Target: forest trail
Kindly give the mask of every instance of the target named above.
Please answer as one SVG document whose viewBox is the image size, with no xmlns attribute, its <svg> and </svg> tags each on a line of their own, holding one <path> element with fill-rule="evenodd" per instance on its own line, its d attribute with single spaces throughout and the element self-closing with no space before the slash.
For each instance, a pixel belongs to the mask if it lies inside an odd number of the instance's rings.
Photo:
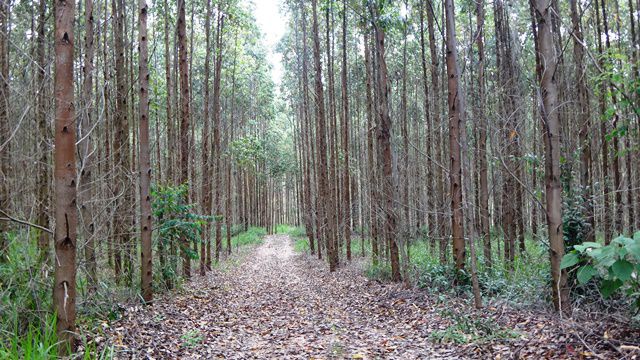
<svg viewBox="0 0 640 360">
<path fill-rule="evenodd" d="M 266 236 L 263 244 L 239 255 L 235 255 L 205 278 L 195 278 L 182 294 L 166 301 L 158 301 L 151 307 L 136 306 L 127 310 L 123 319 L 111 329 L 111 340 L 121 358 L 224 358 L 228 359 L 273 358 L 285 359 L 334 358 L 354 358 L 361 359 L 394 358 L 410 359 L 435 357 L 428 339 L 430 310 L 400 294 L 411 294 L 397 285 L 384 285 L 366 280 L 355 267 L 346 267 L 332 274 L 327 272 L 321 261 L 309 261 L 308 255 L 294 253 L 292 239 L 285 235 Z"/>
</svg>

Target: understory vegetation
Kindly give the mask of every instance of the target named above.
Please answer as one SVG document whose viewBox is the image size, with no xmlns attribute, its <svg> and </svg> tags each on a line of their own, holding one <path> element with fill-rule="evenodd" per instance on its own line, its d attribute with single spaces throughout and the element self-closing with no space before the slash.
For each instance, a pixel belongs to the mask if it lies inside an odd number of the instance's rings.
<svg viewBox="0 0 640 360">
<path fill-rule="evenodd" d="M 38 232 L 12 232 L 9 237 L 7 261 L 0 263 L 0 342 L 0 359 L 57 359 L 60 342 L 56 334 L 56 317 L 51 312 L 51 298 L 52 284 L 48 274 L 51 270 L 51 264 L 41 262 L 41 256 L 36 240 Z M 107 347 L 98 351 L 97 344 L 104 335 L 102 330 L 106 324 L 120 318 L 123 310 L 122 305 L 136 299 L 139 292 L 139 284 L 118 284 L 112 280 L 112 273 L 102 270 L 98 275 L 100 279 L 98 288 L 89 290 L 85 272 L 78 273 L 78 300 L 77 307 L 79 328 L 82 334 L 78 341 L 76 356 L 86 359 L 109 359 L 113 357 L 113 350 Z M 266 232 L 262 227 L 248 227 L 247 232 L 240 226 L 235 226 L 232 231 L 231 243 L 234 250 L 246 246 L 260 245 Z M 185 280 L 179 275 L 162 268 L 157 259 L 155 265 L 159 268 L 158 274 L 174 274 L 171 280 L 173 289 L 158 285 L 155 291 L 161 294 L 170 291 L 180 291 Z M 161 278 L 155 284 L 165 284 Z M 105 263 L 101 269 L 108 269 Z M 194 259 L 198 258 L 194 252 Z"/>
<path fill-rule="evenodd" d="M 633 252 L 637 252 L 640 233 L 636 233 L 634 239 L 622 237 L 614 240 L 612 245 L 604 246 L 599 243 L 575 244 L 576 250 L 569 249 L 562 268 L 569 268 L 573 286 L 572 299 L 577 309 L 585 311 L 598 310 L 614 310 L 624 316 L 633 316 L 634 326 L 640 326 L 637 312 L 640 296 L 637 273 L 640 269 L 639 260 Z M 544 242 L 527 236 L 525 245 L 528 251 L 524 254 L 518 253 L 511 265 L 502 261 L 494 262 L 489 268 L 482 253 L 478 254 L 478 278 L 482 294 L 492 303 L 504 303 L 516 308 L 546 309 L 550 301 L 546 291 L 550 283 L 548 248 Z M 408 247 L 408 283 L 422 289 L 435 296 L 436 300 L 444 301 L 450 296 L 471 298 L 472 293 L 470 276 L 465 272 L 458 272 L 451 263 L 443 265 L 439 257 L 437 244 L 425 237 L 410 240 Z M 363 258 L 362 268 L 363 274 L 370 279 L 382 281 L 391 281 L 391 268 L 389 263 L 381 260 L 377 264 L 373 263 L 370 241 L 357 236 L 352 243 L 352 252 L 356 258 Z M 282 227 L 281 231 L 290 235 L 294 240 L 294 247 L 297 252 L 309 254 L 309 242 L 303 227 Z M 449 332 L 466 331 L 459 329 L 451 329 L 433 336 L 443 341 L 459 342 L 460 338 Z M 504 250 L 493 246 L 492 259 L 500 259 Z M 600 290 L 596 282 L 599 277 L 603 280 Z M 599 252 L 594 249 L 604 249 L 604 256 Z M 496 243 L 504 243 L 499 238 Z M 622 261 L 620 257 L 630 259 Z"/>
</svg>

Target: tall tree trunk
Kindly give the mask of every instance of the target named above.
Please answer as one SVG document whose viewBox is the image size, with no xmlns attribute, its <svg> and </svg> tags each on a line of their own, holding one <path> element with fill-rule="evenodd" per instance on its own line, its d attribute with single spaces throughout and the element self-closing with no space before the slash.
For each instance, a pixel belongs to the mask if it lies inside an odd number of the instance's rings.
<svg viewBox="0 0 640 360">
<path fill-rule="evenodd" d="M 93 212 L 91 205 L 93 198 L 92 183 L 94 167 L 93 160 L 92 137 L 90 132 L 93 125 L 91 119 L 93 108 L 92 97 L 94 64 L 93 66 L 94 50 L 94 29 L 93 0 L 85 0 L 85 44 L 84 65 L 83 69 L 84 77 L 82 92 L 82 117 L 80 129 L 80 141 L 79 147 L 80 165 L 80 183 L 79 187 L 80 205 L 80 213 L 82 220 L 82 229 L 84 244 L 84 252 L 86 264 L 89 289 L 93 291 L 97 288 L 97 269 L 95 249 Z"/>
<path fill-rule="evenodd" d="M 569 291 L 566 271 L 560 269 L 561 260 L 564 254 L 564 249 L 562 215 L 562 190 L 560 180 L 560 139 L 559 134 L 560 126 L 557 108 L 557 88 L 555 76 L 555 70 L 557 59 L 555 52 L 551 27 L 551 9 L 549 0 L 535 0 L 535 10 L 538 28 L 537 41 L 541 59 L 546 59 L 542 63 L 542 76 L 540 84 L 540 92 L 541 96 L 540 111 L 542 124 L 544 131 L 545 153 L 545 167 L 546 211 L 549 234 L 550 256 L 552 282 L 552 297 L 555 310 L 566 313 L 570 313 Z"/>
<path fill-rule="evenodd" d="M 604 243 L 608 245 L 612 238 L 611 233 L 611 220 L 612 212 L 610 199 L 609 156 L 608 124 L 608 119 L 603 119 L 600 123 L 601 151 L 601 168 L 603 196 L 603 218 L 602 227 L 604 235 Z M 600 1 L 596 0 L 595 2 L 597 45 L 599 57 L 599 67 L 603 69 L 604 63 L 604 52 L 602 42 L 602 35 L 599 5 Z M 601 117 L 605 115 L 607 109 L 606 94 L 607 88 L 606 81 L 601 81 L 600 85 L 599 108 Z"/>
<path fill-rule="evenodd" d="M 211 186 L 210 142 L 209 102 L 210 92 L 209 84 L 210 76 L 210 34 L 212 11 L 211 4 L 211 0 L 207 0 L 206 11 L 207 14 L 205 22 L 205 43 L 204 84 L 203 128 L 202 133 L 202 156 L 201 201 L 202 210 L 205 216 L 210 216 L 212 211 Z M 203 229 L 202 243 L 200 247 L 200 275 L 205 276 L 206 270 L 210 270 L 210 253 L 205 250 L 210 249 L 210 222 L 205 222 Z"/>
<path fill-rule="evenodd" d="M 453 0 L 445 0 L 446 24 L 446 42 L 448 89 L 449 123 L 450 155 L 451 160 L 450 167 L 451 207 L 452 214 L 451 221 L 452 231 L 453 253 L 454 258 L 457 269 L 462 270 L 465 264 L 465 248 L 463 216 L 461 155 L 460 136 L 463 112 L 464 112 L 463 105 L 459 91 L 459 72 L 457 62 L 457 44 L 455 30 L 455 18 Z"/>
<path fill-rule="evenodd" d="M 318 27 L 317 0 L 312 0 L 313 23 L 312 28 L 314 44 L 313 53 L 314 57 L 315 77 L 316 113 L 316 146 L 318 154 L 317 160 L 318 160 L 317 176 L 318 180 L 318 223 L 325 228 L 322 240 L 326 247 L 328 252 L 332 252 L 332 247 L 334 243 L 332 229 L 331 225 L 327 226 L 328 220 L 330 217 L 326 212 L 334 210 L 327 205 L 329 197 L 331 196 L 327 182 L 327 152 L 325 116 L 324 93 L 322 81 L 322 66 L 320 52 L 320 41 Z M 335 270 L 336 264 L 330 263 L 330 270 Z M 321 255 L 319 250 L 319 257 Z"/>
<path fill-rule="evenodd" d="M 476 42 L 478 50 L 477 81 L 478 81 L 478 99 L 477 118 L 479 118 L 478 165 L 479 181 L 479 202 L 480 236 L 483 242 L 483 252 L 485 264 L 488 268 L 492 268 L 492 256 L 490 226 L 489 201 L 488 176 L 487 145 L 488 121 L 484 113 L 485 103 L 485 83 L 484 72 L 485 66 L 484 43 L 484 23 L 485 19 L 484 10 L 484 0 L 480 0 L 476 4 L 477 28 L 477 37 Z"/>
<path fill-rule="evenodd" d="M 128 219 L 131 197 L 129 197 L 128 174 L 130 170 L 129 161 L 130 150 L 129 141 L 129 127 L 127 109 L 127 87 L 125 73 L 124 24 L 125 12 L 123 0 L 113 0 L 112 5 L 114 16 L 114 37 L 116 57 L 115 71 L 116 75 L 116 104 L 114 116 L 115 135 L 114 140 L 114 160 L 117 179 L 115 189 L 115 193 L 118 197 L 115 202 L 114 221 L 115 233 L 114 240 L 114 262 L 116 282 L 122 280 L 123 265 L 129 263 L 126 259 L 129 255 L 126 251 L 129 241 L 129 234 Z M 125 269 L 125 279 L 128 284 L 130 279 Z"/>
<path fill-rule="evenodd" d="M 147 22 L 148 7 L 145 0 L 139 0 L 139 84 L 140 88 L 139 101 L 139 160 L 140 182 L 140 203 L 141 213 L 140 218 L 141 240 L 141 290 L 143 300 L 148 303 L 152 301 L 153 296 L 152 289 L 152 222 L 150 189 L 151 177 L 150 151 L 149 144 L 149 96 L 148 92 L 149 82 L 148 55 Z"/>
<path fill-rule="evenodd" d="M 56 224 L 54 233 L 55 243 L 55 276 L 53 292 L 53 304 L 57 319 L 57 336 L 60 341 L 59 348 L 60 356 L 74 351 L 74 343 L 76 308 L 76 255 L 78 215 L 76 205 L 76 133 L 74 95 L 74 77 L 73 70 L 75 5 L 74 1 L 55 0 L 55 74 L 54 81 L 55 103 L 55 150 L 54 154 L 55 204 L 55 216 Z"/>
<path fill-rule="evenodd" d="M 223 220 L 221 192 L 222 182 L 221 150 L 220 139 L 221 121 L 220 90 L 222 62 L 222 53 L 221 49 L 222 43 L 222 33 L 224 26 L 224 15 L 220 13 L 220 6 L 218 9 L 217 42 L 215 71 L 214 78 L 213 107 L 213 144 L 214 166 L 215 189 L 214 200 L 215 242 L 215 261 L 218 263 L 222 249 L 222 237 L 221 228 Z"/>
<path fill-rule="evenodd" d="M 385 56 L 385 33 L 380 24 L 377 12 L 373 10 L 374 20 L 374 29 L 376 42 L 377 66 L 377 85 L 380 96 L 379 103 L 379 111 L 380 125 L 378 133 L 378 139 L 379 149 L 382 156 L 382 195 L 385 201 L 381 202 L 385 215 L 384 230 L 385 242 L 389 249 L 389 253 L 391 264 L 391 277 L 393 281 L 397 282 L 401 281 L 399 258 L 399 250 L 397 242 L 396 225 L 396 214 L 394 206 L 395 194 L 395 187 L 392 168 L 391 132 L 392 126 L 389 110 L 390 87 L 388 81 L 387 67 Z"/>
<path fill-rule="evenodd" d="M 593 242 L 595 239 L 594 220 L 592 198 L 592 173 L 591 150 L 591 140 L 590 136 L 591 126 L 591 116 L 589 102 L 589 93 L 586 81 L 586 73 L 584 65 L 584 56 L 582 27 L 577 0 L 570 0 L 570 7 L 573 30 L 573 35 L 574 57 L 576 73 L 576 81 L 578 94 L 577 111 L 579 118 L 580 126 L 580 130 L 579 134 L 581 151 L 580 156 L 581 167 L 580 168 L 580 179 L 583 191 L 583 196 L 585 200 L 585 216 L 590 227 L 588 235 L 584 240 Z"/>
<path fill-rule="evenodd" d="M 340 233 L 338 223 L 340 217 L 337 213 L 340 211 L 337 181 L 337 138 L 336 134 L 337 128 L 337 122 L 334 72 L 333 53 L 333 2 L 330 2 L 326 8 L 326 43 L 327 65 L 327 77 L 328 81 L 327 85 L 328 121 L 327 127 L 328 133 L 328 150 L 329 154 L 328 165 L 328 183 L 327 208 L 329 209 L 326 213 L 328 230 L 331 235 L 327 240 L 332 242 L 327 248 L 327 255 L 330 271 L 334 271 L 337 268 L 339 259 L 339 241 Z"/>
<path fill-rule="evenodd" d="M 8 32 L 9 4 L 7 0 L 0 2 L 0 31 L 2 35 L 0 37 L 0 73 L 1 77 L 0 82 L 0 136 L 0 163 L 0 210 L 8 214 L 10 204 L 8 182 L 8 176 L 12 171 L 11 167 L 10 144 L 9 139 L 10 135 L 9 118 L 9 63 L 8 55 L 9 39 Z M 7 235 L 9 228 L 8 223 L 3 220 L 0 223 L 0 262 L 5 262 L 9 244 Z"/>
<path fill-rule="evenodd" d="M 177 28 L 179 48 L 180 93 L 180 105 L 181 109 L 180 124 L 181 173 L 181 184 L 187 184 L 189 179 L 189 148 L 190 106 L 189 69 L 186 28 L 185 0 L 178 0 L 178 19 Z M 182 239 L 182 245 L 183 267 L 183 274 L 186 279 L 190 278 L 191 272 L 190 245 L 187 239 Z M 184 201 L 188 201 L 188 195 Z"/>
<path fill-rule="evenodd" d="M 351 261 L 351 192 L 350 165 L 349 142 L 349 121 L 350 123 L 349 109 L 347 64 L 347 0 L 343 0 L 342 49 L 342 71 L 341 75 L 343 115 L 342 118 L 342 138 L 344 159 L 343 178 L 343 190 L 344 232 L 345 239 L 346 253 L 347 260 Z"/>
<path fill-rule="evenodd" d="M 50 129 L 46 117 L 46 104 L 48 96 L 48 88 L 45 84 L 45 41 L 46 12 L 47 0 L 39 0 L 38 13 L 37 40 L 36 60 L 37 64 L 36 79 L 36 84 L 40 84 L 38 90 L 36 112 L 36 122 L 38 126 L 40 138 L 38 142 L 39 160 L 38 179 L 38 202 L 39 206 L 38 215 L 38 225 L 49 229 L 50 195 L 50 183 L 51 173 L 49 159 L 49 155 L 50 149 L 48 144 L 51 138 Z M 38 245 L 40 253 L 39 257 L 42 264 L 48 261 L 50 249 L 50 234 L 42 230 L 38 237 Z M 2 195 L 2 187 L 6 187 L 5 179 L 0 179 L 3 185 L 0 185 L 0 201 L 5 198 Z M 3 167 L 0 171 L 5 174 L 5 167 L 4 157 L 0 161 Z M 0 107 L 4 105 L 4 93 L 0 95 Z M 4 134 L 6 134 L 4 126 L 0 131 Z M 0 157 L 4 156 L 5 152 L 1 150 Z M 2 230 L 2 224 L 0 224 L 0 233 L 5 233 Z M 0 262 L 2 257 L 2 250 L 0 250 Z M 1 209 L 5 209 L 4 205 L 0 204 Z M 1 238 L 0 240 L 0 247 L 3 246 Z M 5 140 L 0 140 L 3 145 Z"/>
<path fill-rule="evenodd" d="M 427 163 L 426 167 L 427 177 L 426 195 L 427 221 L 427 235 L 431 240 L 435 240 L 437 225 L 436 223 L 437 219 L 436 212 L 437 196 L 434 196 L 434 192 L 437 182 L 435 175 L 435 169 L 433 137 L 433 118 L 430 108 L 430 86 L 427 74 L 427 64 L 424 19 L 424 12 L 429 10 L 425 10 L 425 0 L 421 0 L 419 12 L 420 22 L 420 36 L 422 75 L 423 84 L 424 108 L 426 131 L 426 141 Z"/>
<path fill-rule="evenodd" d="M 302 59 L 302 76 L 303 92 L 302 96 L 303 100 L 303 129 L 304 144 L 303 149 L 305 166 L 304 183 L 305 217 L 305 229 L 309 242 L 311 255 L 315 253 L 315 241 L 320 239 L 314 239 L 313 212 L 312 204 L 315 204 L 312 198 L 311 185 L 312 187 L 312 172 L 311 168 L 314 163 L 311 158 L 314 152 L 313 139 L 310 111 L 309 96 L 308 72 L 307 28 L 304 1 L 300 0 L 300 13 L 302 24 L 303 50 Z"/>
<path fill-rule="evenodd" d="M 431 76 L 433 99 L 433 120 L 435 135 L 432 137 L 435 139 L 433 156 L 438 163 L 443 164 L 442 149 L 443 142 L 442 135 L 442 122 L 440 104 L 440 95 L 439 56 L 437 52 L 437 47 L 434 28 L 435 16 L 432 2 L 429 2 L 427 13 L 427 23 L 429 38 L 429 44 L 431 63 L 431 67 L 430 72 Z M 443 215 L 441 215 L 445 206 L 444 195 L 445 192 L 444 179 L 441 168 L 437 165 L 433 174 L 436 180 L 436 187 L 434 203 L 436 213 L 435 228 L 432 236 L 439 238 L 439 252 L 441 264 L 445 264 L 447 260 L 446 256 L 447 240 L 443 230 L 445 220 Z"/>
<path fill-rule="evenodd" d="M 369 182 L 369 214 L 370 238 L 372 250 L 372 262 L 374 266 L 378 265 L 379 254 L 378 227 L 377 195 L 377 175 L 376 154 L 374 140 L 374 133 L 376 126 L 373 111 L 372 82 L 373 78 L 372 59 L 372 49 L 370 49 L 370 42 L 368 30 L 364 30 L 364 37 L 365 62 L 366 76 L 366 82 L 365 86 L 366 92 L 366 111 L 368 128 L 367 135 L 367 162 L 369 170 L 368 174 Z"/>
</svg>

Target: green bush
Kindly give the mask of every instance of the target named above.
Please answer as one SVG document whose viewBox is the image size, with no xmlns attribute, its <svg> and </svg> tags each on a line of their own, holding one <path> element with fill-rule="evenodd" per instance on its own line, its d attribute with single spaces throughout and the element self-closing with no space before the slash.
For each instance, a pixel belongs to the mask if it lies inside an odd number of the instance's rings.
<svg viewBox="0 0 640 360">
<path fill-rule="evenodd" d="M 640 231 L 634 234 L 633 238 L 621 236 L 613 240 L 610 244 L 605 246 L 594 242 L 587 242 L 577 245 L 562 258 L 561 269 L 572 269 L 575 273 L 578 284 L 583 285 L 593 280 L 598 282 L 600 292 L 603 298 L 606 299 L 619 292 L 626 294 L 635 308 L 640 310 L 640 280 L 638 276 L 640 272 Z"/>
</svg>

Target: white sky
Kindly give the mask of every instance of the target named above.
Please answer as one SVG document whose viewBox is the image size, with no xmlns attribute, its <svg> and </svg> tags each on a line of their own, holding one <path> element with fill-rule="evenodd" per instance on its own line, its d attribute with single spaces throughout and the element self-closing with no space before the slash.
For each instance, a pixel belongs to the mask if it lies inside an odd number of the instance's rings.
<svg viewBox="0 0 640 360">
<path fill-rule="evenodd" d="M 281 57 L 276 51 L 276 46 L 278 42 L 284 35 L 287 22 L 286 16 L 280 12 L 281 0 L 246 0 L 255 4 L 255 15 L 258 25 L 264 34 L 263 41 L 267 49 L 267 57 L 272 66 L 271 74 L 277 88 L 279 87 L 283 69 L 281 62 Z"/>
</svg>

